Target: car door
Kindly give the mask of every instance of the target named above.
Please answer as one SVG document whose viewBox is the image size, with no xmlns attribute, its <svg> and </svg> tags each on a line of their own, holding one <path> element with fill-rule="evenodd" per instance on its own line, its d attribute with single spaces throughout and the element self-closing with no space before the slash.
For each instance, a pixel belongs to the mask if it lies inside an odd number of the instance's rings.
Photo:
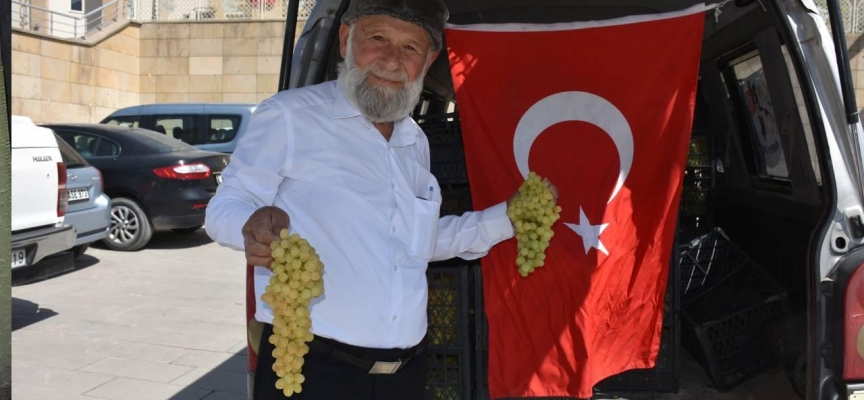
<svg viewBox="0 0 864 400">
<path fill-rule="evenodd" d="M 118 159 L 122 150 L 120 144 L 103 136 L 93 133 L 59 128 L 54 128 L 56 133 L 91 165 L 98 169 L 102 172 L 107 191 L 110 182 L 114 182 L 122 178 L 118 171 Z"/>
</svg>

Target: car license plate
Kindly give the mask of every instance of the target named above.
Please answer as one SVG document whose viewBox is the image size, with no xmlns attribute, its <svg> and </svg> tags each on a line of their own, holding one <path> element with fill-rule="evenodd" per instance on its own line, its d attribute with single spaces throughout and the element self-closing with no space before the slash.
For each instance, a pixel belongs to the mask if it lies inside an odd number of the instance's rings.
<svg viewBox="0 0 864 400">
<path fill-rule="evenodd" d="M 22 249 L 12 249 L 12 260 L 11 264 L 12 268 L 22 267 L 27 266 L 27 257 L 26 250 Z"/>
<path fill-rule="evenodd" d="M 219 173 L 215 173 L 217 174 L 214 174 L 216 181 L 217 185 L 222 183 L 222 175 Z"/>
<path fill-rule="evenodd" d="M 68 189 L 69 202 L 74 201 L 85 200 L 89 199 L 89 193 L 87 188 L 78 188 L 74 189 Z"/>
</svg>

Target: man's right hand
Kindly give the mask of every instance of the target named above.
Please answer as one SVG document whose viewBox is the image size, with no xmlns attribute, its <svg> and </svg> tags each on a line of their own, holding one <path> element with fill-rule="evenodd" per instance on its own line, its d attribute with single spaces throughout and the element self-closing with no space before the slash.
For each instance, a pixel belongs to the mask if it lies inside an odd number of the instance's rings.
<svg viewBox="0 0 864 400">
<path fill-rule="evenodd" d="M 280 231 L 289 227 L 290 219 L 288 215 L 282 210 L 276 207 L 267 206 L 258 209 L 251 215 L 242 229 L 242 233 L 244 238 L 246 259 L 248 264 L 255 266 L 263 266 L 269 269 L 273 260 L 270 245 L 274 240 L 281 240 L 280 235 Z"/>
</svg>

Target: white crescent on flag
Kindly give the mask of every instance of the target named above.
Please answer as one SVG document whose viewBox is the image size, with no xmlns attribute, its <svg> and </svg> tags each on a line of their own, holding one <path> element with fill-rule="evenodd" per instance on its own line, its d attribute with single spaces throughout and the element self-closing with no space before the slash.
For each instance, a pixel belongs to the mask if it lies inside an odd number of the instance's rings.
<svg viewBox="0 0 864 400">
<path fill-rule="evenodd" d="M 606 204 L 612 201 L 626 180 L 632 165 L 634 148 L 632 132 L 629 124 L 620 110 L 607 100 L 592 93 L 571 91 L 557 93 L 542 99 L 530 107 L 519 121 L 514 137 L 513 149 L 517 166 L 523 177 L 527 178 L 529 171 L 529 155 L 534 142 L 540 134 L 553 125 L 568 121 L 581 121 L 595 125 L 609 135 L 616 147 L 619 156 L 620 168 L 616 185 Z M 564 223 L 571 229 L 583 238 L 583 245 L 586 253 L 593 247 L 608 255 L 608 251 L 598 237 L 609 224 L 592 225 L 580 206 L 580 224 Z"/>
</svg>

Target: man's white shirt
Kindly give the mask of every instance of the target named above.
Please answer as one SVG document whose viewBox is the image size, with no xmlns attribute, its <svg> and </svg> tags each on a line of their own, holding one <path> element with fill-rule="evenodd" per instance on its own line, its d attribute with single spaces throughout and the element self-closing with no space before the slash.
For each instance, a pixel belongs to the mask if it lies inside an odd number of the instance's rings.
<svg viewBox="0 0 864 400">
<path fill-rule="evenodd" d="M 253 212 L 263 206 L 276 206 L 290 215 L 290 232 L 305 237 L 321 256 L 325 294 L 310 303 L 313 334 L 353 345 L 374 348 L 406 348 L 418 344 L 426 332 L 427 283 L 425 274 L 428 262 L 458 257 L 471 260 L 485 256 L 492 246 L 514 235 L 504 202 L 482 211 L 438 218 L 442 197 L 437 180 L 430 172 L 429 144 L 425 135 L 410 117 L 396 122 L 390 142 L 347 101 L 335 80 L 318 85 L 281 92 L 259 104 L 223 175 L 223 182 L 208 205 L 205 224 L 207 233 L 218 243 L 243 251 L 244 245 L 241 229 Z M 273 312 L 260 298 L 273 273 L 260 265 L 254 269 L 256 320 L 272 324 Z"/>
</svg>

